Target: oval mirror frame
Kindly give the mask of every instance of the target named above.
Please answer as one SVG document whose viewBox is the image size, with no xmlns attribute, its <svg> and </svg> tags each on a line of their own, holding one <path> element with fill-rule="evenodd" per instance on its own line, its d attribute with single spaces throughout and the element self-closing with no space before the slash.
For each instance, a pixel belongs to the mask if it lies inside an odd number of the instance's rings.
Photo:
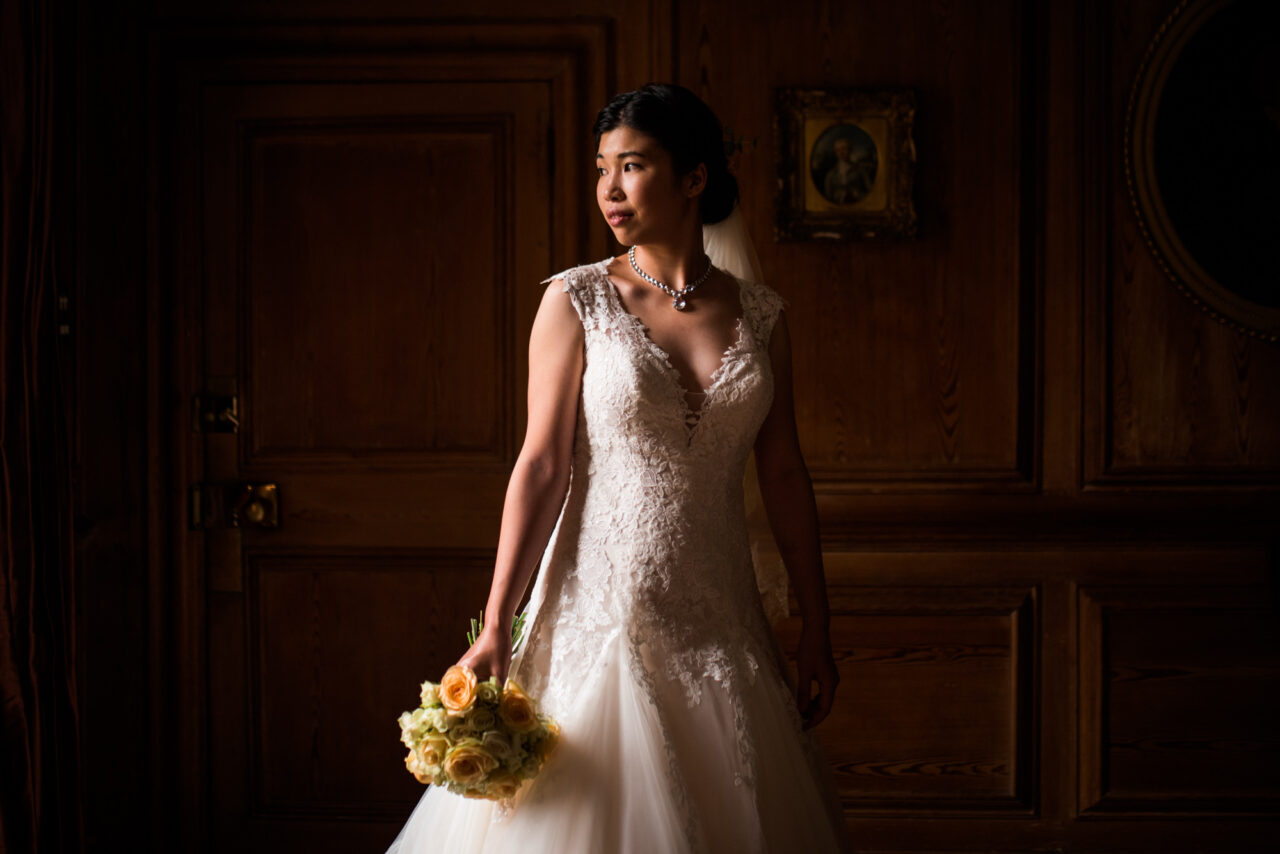
<svg viewBox="0 0 1280 854">
<path fill-rule="evenodd" d="M 1133 84 L 1125 120 L 1124 165 L 1129 196 L 1146 243 L 1163 271 L 1184 294 L 1212 317 L 1240 331 L 1271 342 L 1280 341 L 1280 310 L 1243 298 L 1206 271 L 1180 239 L 1165 205 L 1157 180 L 1155 157 L 1155 136 L 1157 116 L 1169 77 L 1186 44 L 1216 15 L 1234 0 L 1182 0 L 1162 23 L 1149 44 Z M 1280 280 L 1280 258 L 1278 254 L 1276 276 Z"/>
</svg>

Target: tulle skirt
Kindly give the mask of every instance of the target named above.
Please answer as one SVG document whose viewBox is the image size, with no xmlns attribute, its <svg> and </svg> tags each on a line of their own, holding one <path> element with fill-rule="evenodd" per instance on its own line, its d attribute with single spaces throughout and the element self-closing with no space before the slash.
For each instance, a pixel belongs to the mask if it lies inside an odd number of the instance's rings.
<svg viewBox="0 0 1280 854">
<path fill-rule="evenodd" d="M 707 680 L 698 702 L 690 707 L 684 691 L 635 676 L 625 641 L 619 636 L 602 653 L 569 712 L 560 714 L 561 739 L 540 775 L 523 789 L 512 806 L 462 798 L 438 787 L 427 789 L 387 854 L 693 854 L 749 854 L 753 852 L 839 852 L 851 850 L 830 774 L 811 735 L 799 730 L 785 685 L 777 668 L 762 668 L 751 683 L 739 686 L 736 698 L 720 684 Z M 743 720 L 754 771 L 745 775 L 740 744 Z"/>
</svg>

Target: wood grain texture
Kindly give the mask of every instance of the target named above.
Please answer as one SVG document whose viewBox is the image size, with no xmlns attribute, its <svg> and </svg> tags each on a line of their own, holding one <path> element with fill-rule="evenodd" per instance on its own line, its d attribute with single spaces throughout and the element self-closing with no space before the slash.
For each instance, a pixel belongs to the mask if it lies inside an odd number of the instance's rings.
<svg viewBox="0 0 1280 854">
<path fill-rule="evenodd" d="M 1080 591 L 1081 757 L 1080 810 L 1088 815 L 1210 814 L 1274 815 L 1280 804 L 1280 733 L 1273 702 L 1280 696 L 1280 627 L 1268 589 L 1253 587 L 1088 587 Z"/>
<path fill-rule="evenodd" d="M 393 718 L 414 702 L 392 699 L 393 682 L 408 691 L 458 658 L 467 615 L 483 607 L 506 478 L 523 424 L 528 332 L 546 274 L 577 260 L 600 223 L 586 219 L 585 104 L 605 98 L 611 36 L 607 22 L 587 19 L 520 24 L 504 20 L 409 25 L 184 27 L 154 35 L 155 102 L 163 156 L 155 174 L 160 209 L 174 213 L 154 223 L 157 242 L 175 248 L 156 264 L 172 287 L 173 375 L 179 400 L 206 391 L 239 395 L 243 414 L 238 435 L 179 430 L 172 463 L 180 481 L 279 483 L 282 521 L 279 529 L 209 527 L 175 534 L 175 554 L 186 584 L 174 596 L 184 616 L 178 670 L 185 676 L 183 749 L 209 771 L 184 786 L 182 838 L 220 850 L 270 850 L 281 843 L 367 847 L 411 807 L 421 788 L 387 760 L 402 764 Z M 351 733 L 386 732 L 381 752 L 353 746 Z"/>
<path fill-rule="evenodd" d="M 1096 20 L 1097 27 L 1087 33 L 1099 63 L 1097 124 L 1090 134 L 1105 155 L 1098 165 L 1109 191 L 1103 207 L 1085 213 L 1104 220 L 1100 250 L 1107 261 L 1097 303 L 1100 312 L 1090 345 L 1100 349 L 1093 358 L 1090 404 L 1101 409 L 1093 422 L 1100 435 L 1089 435 L 1088 478 L 1092 485 L 1180 486 L 1276 484 L 1280 475 L 1280 347 L 1256 340 L 1210 318 L 1178 290 L 1161 270 L 1142 237 L 1125 185 L 1122 152 L 1124 122 L 1132 84 L 1147 43 L 1174 5 L 1158 0 L 1111 5 L 1112 14 Z"/>
<path fill-rule="evenodd" d="M 843 686 L 842 699 L 821 734 L 848 812 L 855 815 L 942 814 L 1030 814 L 1033 808 L 1035 638 L 1038 632 L 1034 590 L 979 587 L 882 587 L 848 586 L 832 584 L 832 635 Z M 779 628 L 784 645 L 793 645 L 799 639 L 800 621 L 794 617 Z"/>
<path fill-rule="evenodd" d="M 245 370 L 255 378 L 243 419 L 256 463 L 267 466 L 299 453 L 484 453 L 496 462 L 509 462 L 514 426 L 503 400 L 517 385 L 507 342 L 515 336 L 508 324 L 513 295 L 500 274 L 512 207 L 506 188 L 515 179 L 508 167 L 515 123 L 496 116 L 486 121 L 466 118 L 433 122 L 354 119 L 343 122 L 256 122 L 243 132 L 243 226 Z"/>
<path fill-rule="evenodd" d="M 146 770 L 89 786 L 86 827 L 94 850 L 293 850 L 367 851 L 390 842 L 418 791 L 396 758 L 384 778 L 384 746 L 337 757 L 334 732 L 388 731 L 371 707 L 402 709 L 404 674 L 391 672 L 386 645 L 425 630 L 423 669 L 445 659 L 441 640 L 412 620 L 414 597 L 472 595 L 480 558 L 495 542 L 505 470 L 523 429 L 526 335 L 540 277 L 609 250 L 590 192 L 590 118 L 611 92 L 670 76 L 702 93 L 735 130 L 760 141 L 742 155 L 743 205 L 767 271 L 790 304 L 799 430 L 815 473 L 843 679 L 835 716 L 818 731 L 835 753 L 859 851 L 1260 852 L 1279 848 L 1269 709 L 1280 509 L 1280 356 L 1202 316 L 1154 267 L 1128 211 L 1118 147 L 1127 88 L 1150 36 L 1174 0 L 955 3 L 936 0 L 769 3 L 476 0 L 464 11 L 436 0 L 100 3 L 81 0 L 73 218 L 77 357 L 78 559 L 82 572 L 83 745 L 90 766 Z M 907 85 L 918 90 L 920 240 L 901 244 L 773 244 L 772 88 Z M 437 155 L 459 166 L 506 159 L 509 172 L 478 178 L 466 213 L 509 258 L 475 273 L 490 287 L 471 322 L 453 323 L 445 270 L 463 228 L 437 219 L 418 175 Z M 195 481 L 285 480 L 280 531 L 186 530 L 185 489 Z M 190 393 L 264 380 L 239 438 L 192 433 Z M 479 207 L 511 184 L 536 202 L 506 239 L 502 214 Z M 387 402 L 386 364 L 406 360 L 409 397 Z M 371 264 L 370 306 L 337 287 Z M 289 316 L 314 280 L 323 317 Z M 350 679 L 369 696 L 317 705 Z M 335 242 L 304 258 L 304 237 L 317 229 Z M 466 378 L 443 354 L 468 352 L 475 367 Z M 355 330 L 368 323 L 388 331 L 372 344 Z M 431 341 L 406 341 L 405 325 L 424 326 Z M 286 698 L 304 697 L 298 733 Z M 342 644 L 329 673 L 313 663 Z M 332 198 L 351 209 L 315 210 Z"/>
<path fill-rule="evenodd" d="M 444 672 L 466 648 L 464 616 L 487 595 L 492 551 L 337 555 L 328 550 L 315 554 L 249 554 L 249 588 L 244 607 L 251 675 L 242 728 L 252 733 L 243 769 L 249 785 L 250 813 L 257 818 L 294 819 L 320 814 L 354 818 L 394 820 L 402 814 L 404 802 L 422 793 L 413 777 L 385 773 L 404 759 L 394 715 L 418 706 L 417 683 Z M 377 666 L 371 666 L 366 651 L 372 647 L 390 652 Z M 228 747 L 239 740 L 230 737 L 221 742 Z"/>
<path fill-rule="evenodd" d="M 915 185 L 921 235 L 917 241 L 785 244 L 758 239 L 765 275 L 789 301 L 790 323 L 805 333 L 795 338 L 796 394 L 805 452 L 819 491 L 912 490 L 1022 490 L 1035 480 L 1035 424 L 1038 396 L 1034 324 L 1039 288 L 1035 263 L 1038 220 L 1027 207 L 1034 204 L 1034 132 L 1038 107 L 1034 93 L 1042 24 L 1030 5 L 988 2 L 962 13 L 946 3 L 805 4 L 799 14 L 777 15 L 768 5 L 705 2 L 681 7 L 684 32 L 697 35 L 699 49 L 682 54 L 681 78 L 710 100 L 726 124 L 760 144 L 741 157 L 742 204 L 753 232 L 762 238 L 772 233 L 774 170 L 772 89 L 782 86 L 840 87 L 906 86 L 917 90 L 916 140 L 919 168 Z M 909 51 L 885 34 L 911 32 Z M 980 41 L 986 47 L 978 53 L 964 47 Z"/>
</svg>

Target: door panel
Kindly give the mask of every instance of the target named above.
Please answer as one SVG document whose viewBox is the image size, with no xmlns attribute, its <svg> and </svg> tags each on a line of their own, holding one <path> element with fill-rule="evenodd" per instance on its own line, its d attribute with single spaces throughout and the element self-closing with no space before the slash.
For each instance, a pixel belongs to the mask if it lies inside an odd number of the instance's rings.
<svg viewBox="0 0 1280 854">
<path fill-rule="evenodd" d="M 266 467 L 296 455 L 479 453 L 503 462 L 510 430 L 502 395 L 511 385 L 503 345 L 511 332 L 505 322 L 510 294 L 498 274 L 510 209 L 502 179 L 514 129 L 502 120 L 483 122 L 461 117 L 384 123 L 360 120 L 259 126 L 244 134 L 244 184 L 247 188 L 246 371 L 252 378 L 250 453 L 252 462 Z M 459 365 L 469 380 L 487 378 L 489 383 L 457 382 Z"/>
<path fill-rule="evenodd" d="M 395 716 L 417 704 L 417 683 L 440 674 L 464 650 L 467 618 L 484 606 L 505 485 L 522 434 L 528 333 L 546 274 L 584 257 L 589 174 L 579 142 L 555 143 L 568 127 L 587 137 L 582 105 L 600 97 L 584 73 L 601 55 L 576 45 L 572 51 L 512 51 L 366 56 L 346 54 L 209 59 L 178 63 L 176 166 L 192 182 L 177 196 L 178 317 L 193 365 L 188 394 L 235 396 L 239 430 L 202 434 L 191 461 L 213 511 L 201 522 L 203 585 L 193 590 L 204 616 L 208 690 L 192 721 L 207 720 L 208 842 L 214 851 L 318 846 L 326 850 L 376 850 L 390 841 L 422 789 L 404 770 Z M 244 483 L 278 486 L 279 527 L 229 526 L 228 507 Z"/>
<path fill-rule="evenodd" d="M 381 702 L 390 695 L 411 703 L 415 683 L 403 681 L 405 666 L 424 667 L 426 656 L 447 667 L 440 654 L 458 647 L 460 613 L 448 610 L 451 600 L 483 601 L 489 567 L 484 555 L 435 555 L 427 562 L 416 556 L 359 555 L 350 557 L 294 555 L 255 556 L 250 562 L 250 582 L 247 594 L 250 707 L 258 712 L 249 740 L 250 767 L 260 769 L 252 790 L 254 812 L 285 817 L 319 809 L 348 815 L 363 813 L 401 817 L 399 802 L 418 785 L 408 777 L 388 773 L 404 758 L 394 717 L 398 710 Z M 381 661 L 368 658 L 368 650 L 381 650 Z"/>
<path fill-rule="evenodd" d="M 212 530 L 208 537 L 228 541 L 211 550 L 210 692 L 214 838 L 228 847 L 251 846 L 263 837 L 261 823 L 287 821 L 305 839 L 335 819 L 363 821 L 400 818 L 419 785 L 394 773 L 400 757 L 394 715 L 414 704 L 414 687 L 459 654 L 466 614 L 483 603 L 505 478 L 514 450 L 517 329 L 527 329 L 550 253 L 513 249 L 545 245 L 550 163 L 514 155 L 518 140 L 547 139 L 550 105 L 543 85 L 473 82 L 354 85 L 317 82 L 218 86 L 205 93 L 204 226 L 209 254 L 226 260 L 226 278 L 211 276 L 205 288 L 207 381 L 232 376 L 241 405 L 239 434 L 209 436 L 206 462 L 210 480 L 277 483 L 281 502 L 279 529 Z"/>
</svg>

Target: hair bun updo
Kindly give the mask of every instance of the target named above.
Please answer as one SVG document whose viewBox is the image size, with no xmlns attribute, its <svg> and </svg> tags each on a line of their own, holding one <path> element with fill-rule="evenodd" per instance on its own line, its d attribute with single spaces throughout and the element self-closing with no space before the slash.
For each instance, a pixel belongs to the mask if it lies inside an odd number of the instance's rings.
<svg viewBox="0 0 1280 854">
<path fill-rule="evenodd" d="M 650 83 L 636 90 L 616 95 L 598 114 L 593 129 L 597 145 L 602 134 L 620 127 L 628 127 L 654 138 L 671 156 L 674 169 L 678 175 L 685 175 L 702 162 L 707 169 L 707 183 L 700 197 L 700 213 L 703 224 L 715 224 L 729 216 L 738 197 L 737 179 L 729 172 L 721 123 L 707 104 L 687 88 L 673 84 Z"/>
</svg>

